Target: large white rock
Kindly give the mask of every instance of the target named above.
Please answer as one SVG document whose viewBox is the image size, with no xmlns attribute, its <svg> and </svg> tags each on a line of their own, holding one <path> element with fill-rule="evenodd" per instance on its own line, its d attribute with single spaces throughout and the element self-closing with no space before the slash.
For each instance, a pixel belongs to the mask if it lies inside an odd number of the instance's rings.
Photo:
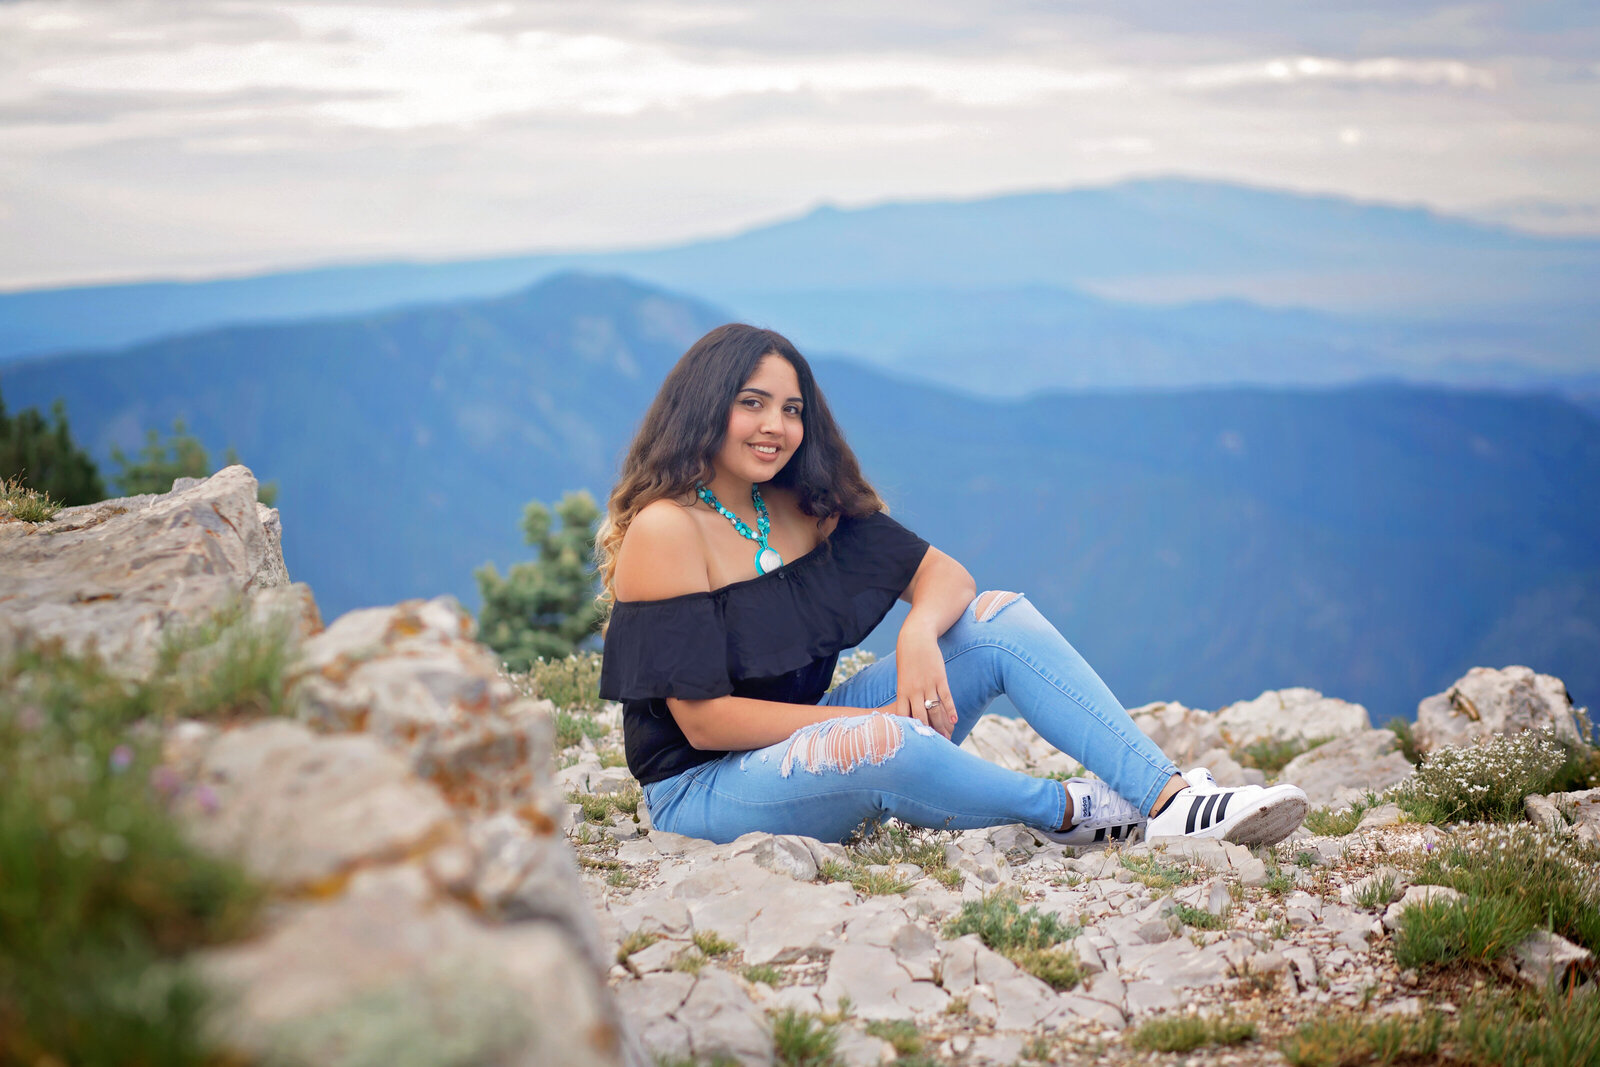
<svg viewBox="0 0 1600 1067">
<path fill-rule="evenodd" d="M 415 868 L 393 867 L 358 874 L 345 894 L 325 902 L 299 905 L 280 918 L 264 936 L 204 954 L 203 973 L 229 992 L 215 1026 L 226 1044 L 260 1056 L 312 1063 L 445 1062 L 581 1067 L 624 1062 L 625 1039 L 606 990 L 582 960 L 582 952 L 553 927 L 534 924 L 498 929 L 483 925 L 456 903 L 434 898 L 425 878 Z"/>
<path fill-rule="evenodd" d="M 1208 711 L 1189 708 L 1177 702 L 1159 702 L 1130 709 L 1130 715 L 1143 732 L 1162 749 L 1165 754 L 1181 767 L 1186 768 L 1201 762 L 1206 755 L 1225 746 L 1216 717 Z"/>
<path fill-rule="evenodd" d="M 1531 729 L 1548 729 L 1560 740 L 1575 743 L 1581 742 L 1574 706 L 1563 682 L 1553 676 L 1538 674 L 1526 666 L 1511 666 L 1501 669 L 1475 667 L 1445 691 L 1428 697 L 1419 703 L 1415 736 L 1419 750 L 1426 752 L 1445 747 L 1462 747 L 1495 734 L 1516 734 Z"/>
<path fill-rule="evenodd" d="M 0 522 L 0 655 L 26 644 L 57 640 L 71 654 L 99 653 L 117 673 L 142 677 L 153 666 L 164 630 L 192 624 L 261 590 L 288 585 L 277 512 L 258 503 L 256 477 L 246 468 L 235 464 L 204 480 L 180 479 L 172 492 L 113 499 L 63 510 L 49 523 Z M 306 592 L 282 602 L 291 618 L 307 629 L 317 628 L 314 605 Z"/>
<path fill-rule="evenodd" d="M 1372 729 L 1368 711 L 1361 705 L 1323 696 L 1320 692 L 1307 688 L 1290 688 L 1265 692 L 1252 700 L 1235 703 L 1215 712 L 1215 724 L 1229 746 L 1236 748 L 1266 740 L 1287 741 L 1306 741 L 1346 736 Z"/>
<path fill-rule="evenodd" d="M 456 831 L 451 811 L 435 789 L 412 777 L 404 761 L 375 739 L 358 735 L 319 737 L 303 726 L 280 720 L 268 720 L 222 734 L 201 763 L 199 783 L 179 809 L 192 836 L 203 845 L 241 859 L 254 874 L 281 887 L 298 890 L 330 888 L 338 878 L 362 864 L 399 860 L 424 845 L 444 840 Z"/>
<path fill-rule="evenodd" d="M 1306 792 L 1309 803 L 1315 807 L 1345 802 L 1368 791 L 1381 792 L 1413 774 L 1413 767 L 1400 752 L 1396 735 L 1390 730 L 1376 729 L 1350 735 L 1319 746 L 1291 760 L 1278 776 L 1281 781 L 1294 784 Z"/>
</svg>

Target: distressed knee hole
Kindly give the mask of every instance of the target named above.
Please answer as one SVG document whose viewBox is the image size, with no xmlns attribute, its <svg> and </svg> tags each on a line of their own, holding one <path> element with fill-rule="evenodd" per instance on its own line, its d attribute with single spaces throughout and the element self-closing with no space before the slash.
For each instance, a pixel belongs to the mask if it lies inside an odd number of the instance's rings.
<svg viewBox="0 0 1600 1067">
<path fill-rule="evenodd" d="M 987 622 L 999 614 L 1002 610 L 1021 597 L 1021 593 L 1006 591 L 986 591 L 977 598 L 974 605 L 974 616 L 976 622 Z"/>
<path fill-rule="evenodd" d="M 866 716 L 846 717 L 815 724 L 798 731 L 791 739 L 780 768 L 780 777 L 789 777 L 797 760 L 809 773 L 819 774 L 826 770 L 848 773 L 864 762 L 880 764 L 897 754 L 904 742 L 900 724 L 896 717 L 880 714 Z"/>
</svg>

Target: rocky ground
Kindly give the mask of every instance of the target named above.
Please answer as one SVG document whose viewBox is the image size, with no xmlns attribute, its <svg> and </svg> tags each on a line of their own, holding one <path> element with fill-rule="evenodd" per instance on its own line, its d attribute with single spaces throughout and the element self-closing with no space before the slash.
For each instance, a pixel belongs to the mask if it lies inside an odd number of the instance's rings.
<svg viewBox="0 0 1600 1067">
<path fill-rule="evenodd" d="M 613 706 L 596 716 L 609 732 L 564 750 L 558 781 L 570 790 L 566 832 L 580 859 L 584 884 L 616 960 L 609 979 L 619 1003 L 650 1051 L 663 1060 L 770 1062 L 773 1016 L 793 1008 L 836 1024 L 839 1061 L 851 1064 L 893 1063 L 897 1053 L 888 1036 L 940 1063 L 1148 1062 L 1152 1054 L 1127 1042 L 1140 1023 L 1165 1015 L 1229 1013 L 1257 1024 L 1258 1039 L 1230 1047 L 1197 1050 L 1185 1062 L 1282 1063 L 1278 1042 L 1303 1022 L 1332 1013 L 1409 1017 L 1425 1011 L 1450 1013 L 1483 977 L 1426 980 L 1395 965 L 1392 934 L 1404 905 L 1451 890 L 1410 885 L 1406 871 L 1452 838 L 1447 830 L 1406 822 L 1393 804 L 1373 807 L 1350 832 L 1328 837 L 1303 829 L 1272 850 L 1167 838 L 1120 848 L 1074 851 L 1013 825 L 961 833 L 889 829 L 845 845 L 755 833 L 721 846 L 652 829 L 633 782 L 617 763 L 620 712 Z M 1006 896 L 1079 929 L 1067 942 L 1082 977 L 1067 989 L 1055 989 L 973 935 L 949 936 L 963 905 Z M 968 744 L 1021 769 L 1042 773 L 1062 760 L 1024 721 L 988 716 Z M 1321 698 L 1304 690 L 1263 696 L 1284 726 L 1284 704 L 1316 707 Z M 1201 713 L 1160 705 L 1139 712 L 1206 729 Z M 1346 783 L 1394 777 L 1380 761 Z M 1349 736 L 1371 734 L 1363 711 Z M 1231 760 L 1233 775 L 1254 777 Z"/>
<path fill-rule="evenodd" d="M 884 827 L 844 845 L 757 833 L 723 846 L 656 831 L 621 758 L 620 709 L 595 700 L 592 657 L 507 678 L 459 605 L 447 598 L 355 611 L 323 627 L 309 589 L 288 583 L 276 512 L 258 505 L 251 472 L 233 467 L 170 492 L 65 510 L 49 523 L 0 522 L 0 668 L 12 663 L 0 693 L 0 735 L 8 739 L 0 800 L 34 803 L 54 834 L 11 837 L 91 883 L 141 867 L 171 835 L 237 862 L 261 896 L 247 930 L 179 946 L 220 997 L 204 1038 L 213 1062 L 451 1064 L 848 1063 L 1148 1062 L 1149 1021 L 1224 1016 L 1254 1024 L 1254 1039 L 1196 1048 L 1185 1062 L 1281 1063 L 1280 1041 L 1311 1020 L 1453 1018 L 1484 987 L 1592 975 L 1593 957 L 1558 937 L 1534 935 L 1486 967 L 1400 971 L 1394 952 L 1406 905 L 1455 891 L 1420 883 L 1422 867 L 1480 830 L 1427 824 L 1372 795 L 1417 780 L 1396 733 L 1373 729 L 1365 710 L 1302 688 L 1270 692 L 1213 713 L 1163 703 L 1136 710 L 1138 722 L 1181 766 L 1206 764 L 1225 785 L 1281 774 L 1343 820 L 1323 816 L 1271 851 L 1171 840 L 1075 854 L 1016 825 L 959 834 Z M 1440 781 L 1480 805 L 1484 788 L 1512 789 L 1511 840 L 1539 835 L 1527 862 L 1554 871 L 1591 947 L 1600 935 L 1582 916 L 1600 914 L 1600 790 L 1538 796 L 1482 761 L 1500 737 L 1580 739 L 1583 727 L 1558 679 L 1509 668 L 1476 670 L 1420 706 L 1416 743 L 1463 755 Z M 46 998 L 60 1018 L 27 1029 L 37 1051 L 21 1062 L 80 1062 L 74 1043 L 117 1011 L 143 1025 L 116 987 L 97 1003 L 70 981 Z M 981 756 L 1020 771 L 1063 777 L 1079 769 L 1019 721 L 986 717 L 966 744 Z M 136 781 L 127 798 L 159 806 L 131 830 L 124 810 L 88 808 L 94 795 Z M 68 923 L 58 882 L 16 911 Z M 1589 1044 L 1544 1062 L 1600 1062 L 1600 1013 Z M 99 656 L 134 689 L 107 686 L 80 656 Z M 8 1060 L 7 992 L 0 981 L 0 1061 Z M 128 908 L 136 912 L 152 888 L 130 874 Z M 137 689 L 145 710 L 124 722 L 117 710 Z M 187 1034 L 194 1020 L 165 1019 L 171 1034 Z M 56 973 L 44 958 L 31 964 L 44 982 Z"/>
</svg>

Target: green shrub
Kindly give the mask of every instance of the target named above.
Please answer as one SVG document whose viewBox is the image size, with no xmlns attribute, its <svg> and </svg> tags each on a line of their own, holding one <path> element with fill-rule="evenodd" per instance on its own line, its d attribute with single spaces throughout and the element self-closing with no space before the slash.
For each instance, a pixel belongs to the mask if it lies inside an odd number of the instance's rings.
<svg viewBox="0 0 1600 1067">
<path fill-rule="evenodd" d="M 1188 1052 L 1200 1047 L 1229 1046 L 1253 1040 L 1258 1033 L 1254 1023 L 1235 1019 L 1231 1016 L 1214 1017 L 1192 1016 L 1168 1016 L 1151 1020 L 1143 1024 L 1129 1036 L 1128 1041 L 1133 1048 L 1145 1051 L 1168 1052 Z"/>
<path fill-rule="evenodd" d="M 605 704 L 598 694 L 602 658 L 597 652 L 581 652 L 569 656 L 534 660 L 526 671 L 514 673 L 507 676 L 523 695 L 551 700 L 558 708 L 568 711 L 597 711 Z"/>
<path fill-rule="evenodd" d="M 555 745 L 558 750 L 580 744 L 585 736 L 595 741 L 607 736 L 609 731 L 606 726 L 587 714 L 570 712 L 558 708 L 555 714 L 554 725 Z"/>
<path fill-rule="evenodd" d="M 1396 803 L 1419 821 L 1437 824 L 1484 821 L 1513 822 L 1523 819 L 1525 797 L 1532 793 L 1546 793 L 1571 772 L 1572 755 L 1568 748 L 1543 731 L 1527 731 L 1513 735 L 1497 734 L 1479 744 L 1461 748 L 1449 747 L 1432 751 L 1408 780 L 1392 791 Z"/>
<path fill-rule="evenodd" d="M 1293 759 L 1334 739 L 1330 737 L 1309 739 L 1298 738 L 1286 739 L 1263 739 L 1242 747 L 1233 753 L 1235 758 L 1243 767 L 1260 769 L 1267 777 L 1274 777 Z"/>
<path fill-rule="evenodd" d="M 1422 763 L 1422 756 L 1417 746 L 1413 724 L 1409 721 L 1399 717 L 1392 717 L 1384 727 L 1395 734 L 1399 744 L 1399 749 L 1406 760 L 1414 766 Z"/>
<path fill-rule="evenodd" d="M 191 847 L 164 808 L 159 789 L 175 790 L 179 783 L 156 771 L 156 746 L 128 726 L 158 709 L 157 687 L 117 680 L 96 661 L 34 648 L 0 664 L 0 1063 L 197 1064 L 213 1060 L 200 1028 L 209 1003 L 206 991 L 182 959 L 192 949 L 237 938 L 250 930 L 262 893 L 238 868 Z"/>
</svg>

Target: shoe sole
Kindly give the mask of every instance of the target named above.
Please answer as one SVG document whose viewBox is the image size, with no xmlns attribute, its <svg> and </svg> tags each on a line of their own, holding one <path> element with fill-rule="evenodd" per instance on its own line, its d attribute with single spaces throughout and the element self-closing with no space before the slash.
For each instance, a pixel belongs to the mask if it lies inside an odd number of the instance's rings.
<svg viewBox="0 0 1600 1067">
<path fill-rule="evenodd" d="M 1226 842 L 1248 846 L 1275 845 L 1293 833 L 1302 823 L 1308 811 L 1308 799 L 1302 790 L 1292 786 L 1277 786 L 1254 802 L 1255 807 L 1220 835 Z"/>
</svg>

